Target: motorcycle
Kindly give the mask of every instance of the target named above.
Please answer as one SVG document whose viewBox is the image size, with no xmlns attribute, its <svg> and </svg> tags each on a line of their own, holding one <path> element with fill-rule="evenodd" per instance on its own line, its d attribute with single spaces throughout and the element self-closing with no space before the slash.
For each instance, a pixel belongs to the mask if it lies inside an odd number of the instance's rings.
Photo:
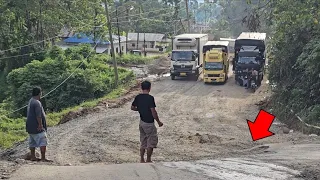
<svg viewBox="0 0 320 180">
<path fill-rule="evenodd" d="M 256 80 L 251 77 L 253 76 L 248 77 L 248 75 L 247 75 L 243 78 L 247 80 L 247 84 L 248 83 L 250 82 L 249 87 L 253 92 L 255 92 L 258 86 L 257 85 Z"/>
<path fill-rule="evenodd" d="M 250 84 L 250 88 L 254 93 L 256 91 L 257 87 L 257 85 L 254 79 L 252 79 Z"/>
</svg>

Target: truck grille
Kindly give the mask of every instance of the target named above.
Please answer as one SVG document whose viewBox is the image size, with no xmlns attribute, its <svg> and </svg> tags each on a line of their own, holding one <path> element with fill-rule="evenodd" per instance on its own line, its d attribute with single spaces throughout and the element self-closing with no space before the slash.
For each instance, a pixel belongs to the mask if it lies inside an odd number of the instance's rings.
<svg viewBox="0 0 320 180">
<path fill-rule="evenodd" d="M 208 74 L 208 77 L 220 77 L 220 74 Z"/>
<path fill-rule="evenodd" d="M 193 65 L 187 65 L 183 66 L 179 65 L 173 65 L 174 70 L 192 70 Z"/>
</svg>

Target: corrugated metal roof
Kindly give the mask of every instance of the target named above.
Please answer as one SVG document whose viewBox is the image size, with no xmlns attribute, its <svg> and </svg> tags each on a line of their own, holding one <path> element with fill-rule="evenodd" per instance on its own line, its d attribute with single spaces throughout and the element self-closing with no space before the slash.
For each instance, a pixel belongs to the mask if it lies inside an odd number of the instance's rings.
<svg viewBox="0 0 320 180">
<path fill-rule="evenodd" d="M 254 39 L 261 40 L 265 40 L 266 37 L 266 33 L 252 32 L 242 32 L 237 39 Z"/>
<path fill-rule="evenodd" d="M 162 41 L 163 37 L 164 39 L 164 34 L 150 33 L 139 33 L 139 41 L 144 41 L 144 38 L 145 40 L 146 41 Z M 138 33 L 128 33 L 128 39 L 130 39 L 132 41 L 137 41 L 137 37 Z M 145 35 L 145 38 L 144 37 Z"/>
<path fill-rule="evenodd" d="M 93 35 L 89 35 L 89 36 L 83 33 L 77 33 L 71 37 L 64 40 L 64 42 L 69 43 L 81 43 L 92 44 L 96 43 L 93 39 Z M 113 41 L 114 43 L 118 43 L 118 41 L 119 37 L 116 35 L 112 35 Z M 101 41 L 97 40 L 98 44 L 109 44 L 111 43 L 107 40 Z M 120 41 L 122 42 L 126 41 L 126 37 L 122 36 L 120 36 Z"/>
<path fill-rule="evenodd" d="M 209 41 L 203 46 L 210 45 L 215 45 L 228 46 L 229 45 L 229 41 Z"/>
<path fill-rule="evenodd" d="M 174 37 L 177 38 L 200 38 L 206 36 L 208 36 L 208 34 L 181 34 Z"/>
<path fill-rule="evenodd" d="M 71 37 L 64 40 L 64 42 L 69 43 L 79 43 L 92 44 L 96 43 L 101 44 L 110 44 L 110 42 L 108 41 L 102 41 L 98 40 L 95 42 L 94 43 L 93 36 L 91 35 L 87 36 L 86 34 L 82 33 L 78 33 Z"/>
</svg>

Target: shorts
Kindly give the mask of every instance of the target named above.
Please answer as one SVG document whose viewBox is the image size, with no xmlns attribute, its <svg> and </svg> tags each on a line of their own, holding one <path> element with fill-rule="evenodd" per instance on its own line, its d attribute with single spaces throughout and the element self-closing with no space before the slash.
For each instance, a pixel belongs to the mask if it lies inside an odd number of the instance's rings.
<svg viewBox="0 0 320 180">
<path fill-rule="evenodd" d="M 140 134 L 140 138 L 141 148 L 145 148 L 143 149 L 150 148 L 156 148 L 158 143 L 158 140 L 157 129 L 155 125 L 155 123 L 147 123 L 140 120 L 139 128 Z"/>
<path fill-rule="evenodd" d="M 48 145 L 48 141 L 46 132 L 45 131 L 37 134 L 29 134 L 29 147 L 32 148 L 47 146 Z"/>
</svg>

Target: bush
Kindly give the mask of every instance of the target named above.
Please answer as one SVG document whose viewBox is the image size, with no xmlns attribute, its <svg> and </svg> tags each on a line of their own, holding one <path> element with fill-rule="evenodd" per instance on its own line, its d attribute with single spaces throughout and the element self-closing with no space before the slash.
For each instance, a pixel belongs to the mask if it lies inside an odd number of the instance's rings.
<svg viewBox="0 0 320 180">
<path fill-rule="evenodd" d="M 47 111 L 59 111 L 65 108 L 79 104 L 87 100 L 101 97 L 110 92 L 111 92 L 114 87 L 114 73 L 113 68 L 104 63 L 106 56 L 96 59 L 92 58 L 90 64 L 86 61 L 67 59 L 74 56 L 78 50 L 84 54 L 79 53 L 83 57 L 88 55 L 89 51 L 84 47 L 77 47 L 74 49 L 70 49 L 66 50 L 66 60 L 62 60 L 47 58 L 42 62 L 35 60 L 25 66 L 25 67 L 14 70 L 8 74 L 7 79 L 12 102 L 14 107 L 18 108 L 26 104 L 31 96 L 31 91 L 34 86 L 39 86 L 43 89 L 44 93 L 47 93 L 60 84 L 51 94 L 42 100 Z M 135 76 L 132 72 L 125 69 L 119 68 L 119 77 L 120 83 L 131 79 Z M 50 57 L 61 58 L 61 52 L 57 50 L 48 53 Z M 26 115 L 26 108 L 21 113 L 22 115 Z M 61 84 L 65 79 L 69 79 L 65 83 Z M 81 64 L 80 68 L 75 69 Z M 94 57 L 98 57 L 96 54 Z"/>
<path fill-rule="evenodd" d="M 303 120 L 312 124 L 320 124 L 320 110 L 319 106 L 320 102 L 320 83 L 319 79 L 320 69 L 320 26 L 313 13 L 315 14 L 313 1 L 306 0 L 306 2 L 298 1 L 292 1 L 292 6 L 287 6 L 287 1 L 281 0 L 274 3 L 275 7 L 273 11 L 273 15 L 278 18 L 273 20 L 273 28 L 274 32 L 272 36 L 271 44 L 270 67 L 270 79 L 271 83 L 276 84 L 275 93 L 272 100 L 278 104 L 273 109 L 279 113 L 280 115 L 283 110 L 283 106 L 288 106 L 286 110 L 291 109 L 302 117 Z M 283 117 L 278 117 L 285 119 L 285 114 Z"/>
</svg>

